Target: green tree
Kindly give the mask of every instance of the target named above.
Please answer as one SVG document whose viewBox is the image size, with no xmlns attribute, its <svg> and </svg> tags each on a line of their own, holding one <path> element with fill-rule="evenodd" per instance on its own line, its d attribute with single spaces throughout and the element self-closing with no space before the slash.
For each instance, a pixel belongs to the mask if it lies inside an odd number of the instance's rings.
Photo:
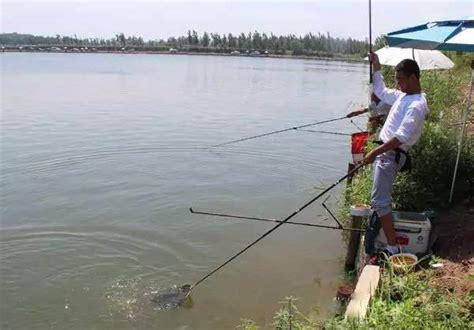
<svg viewBox="0 0 474 330">
<path fill-rule="evenodd" d="M 227 37 L 228 43 L 229 48 L 230 48 L 234 49 L 238 47 L 237 43 L 237 39 L 238 38 L 234 37 L 230 32 Z"/>
<path fill-rule="evenodd" d="M 228 46 L 228 41 L 226 36 L 225 33 L 221 39 L 221 41 L 222 47 L 227 48 Z"/>
<path fill-rule="evenodd" d="M 247 39 L 245 34 L 243 33 L 241 33 L 238 38 L 238 48 L 242 50 L 248 47 L 247 44 Z"/>
<path fill-rule="evenodd" d="M 382 35 L 380 36 L 378 36 L 375 40 L 373 47 L 374 50 L 377 50 L 386 46 L 387 44 L 384 36 Z"/>
<path fill-rule="evenodd" d="M 258 49 L 262 49 L 262 38 L 259 32 L 255 31 L 253 34 L 252 41 L 253 48 Z"/>
<path fill-rule="evenodd" d="M 204 47 L 208 47 L 210 43 L 210 38 L 207 32 L 204 32 L 201 43 Z"/>
<path fill-rule="evenodd" d="M 212 46 L 217 48 L 221 46 L 221 38 L 219 34 L 215 33 L 211 33 L 212 42 Z"/>
<path fill-rule="evenodd" d="M 198 33 L 194 30 L 193 29 L 192 34 L 191 44 L 196 45 L 200 44 L 199 43 L 199 40 Z"/>
<path fill-rule="evenodd" d="M 119 45 L 123 47 L 126 45 L 126 38 L 124 34 L 125 33 L 121 33 L 116 35 L 116 40 Z"/>
<path fill-rule="evenodd" d="M 189 45 L 193 44 L 192 43 L 192 39 L 193 41 L 192 35 L 190 30 L 188 30 L 187 43 Z"/>
</svg>

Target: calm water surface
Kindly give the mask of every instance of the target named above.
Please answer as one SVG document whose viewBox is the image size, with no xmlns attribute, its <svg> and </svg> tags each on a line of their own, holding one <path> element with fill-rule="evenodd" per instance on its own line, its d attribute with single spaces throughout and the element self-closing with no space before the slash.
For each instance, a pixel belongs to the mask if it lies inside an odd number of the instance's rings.
<svg viewBox="0 0 474 330">
<path fill-rule="evenodd" d="M 317 194 L 321 185 L 331 183 L 344 174 L 350 157 L 347 137 L 294 131 L 209 150 L 202 147 L 242 137 L 341 116 L 351 108 L 367 102 L 366 69 L 363 65 L 332 62 L 232 57 L 78 54 L 41 54 L 1 53 L 1 140 L 0 321 L 1 329 L 220 329 L 235 328 L 241 318 L 249 318 L 269 327 L 280 300 L 289 295 L 298 296 L 300 309 L 315 318 L 323 318 L 334 310 L 334 292 L 343 278 L 344 245 L 339 231 L 292 226 L 284 226 L 196 288 L 192 295 L 193 307 L 158 312 L 150 302 L 150 295 L 161 288 L 194 282 L 270 228 L 272 224 L 189 214 L 188 208 L 275 218 L 283 218 Z M 323 209 L 317 203 L 297 216 L 295 221 L 331 224 Z M 312 129 L 352 132 L 356 130 L 347 120 L 317 126 Z"/>
</svg>

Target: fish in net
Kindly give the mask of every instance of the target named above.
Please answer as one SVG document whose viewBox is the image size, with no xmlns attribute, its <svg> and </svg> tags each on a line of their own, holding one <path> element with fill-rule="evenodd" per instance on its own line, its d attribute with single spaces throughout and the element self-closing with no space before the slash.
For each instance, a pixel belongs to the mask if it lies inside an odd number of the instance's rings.
<svg viewBox="0 0 474 330">
<path fill-rule="evenodd" d="M 158 309 L 167 310 L 175 308 L 183 305 L 189 302 L 190 298 L 191 286 L 188 284 L 179 287 L 175 286 L 161 291 L 155 294 L 151 301 L 156 305 Z"/>
</svg>

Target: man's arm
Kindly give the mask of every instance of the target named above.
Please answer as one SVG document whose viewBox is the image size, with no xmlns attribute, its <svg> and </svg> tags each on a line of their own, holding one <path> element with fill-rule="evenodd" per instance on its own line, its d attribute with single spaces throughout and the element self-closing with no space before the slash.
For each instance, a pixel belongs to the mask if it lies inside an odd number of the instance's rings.
<svg viewBox="0 0 474 330">
<path fill-rule="evenodd" d="M 373 53 L 369 53 L 369 61 L 372 63 L 374 71 L 373 78 L 373 91 L 376 96 L 383 102 L 390 105 L 393 105 L 399 96 L 404 93 L 400 91 L 393 89 L 386 88 L 385 84 L 383 80 L 383 77 L 380 71 L 381 67 L 377 54 Z"/>
<path fill-rule="evenodd" d="M 369 164 L 373 162 L 377 156 L 386 152 L 397 148 L 403 143 L 395 137 L 385 143 L 374 149 L 367 154 L 364 158 L 363 163 L 365 164 Z"/>
</svg>

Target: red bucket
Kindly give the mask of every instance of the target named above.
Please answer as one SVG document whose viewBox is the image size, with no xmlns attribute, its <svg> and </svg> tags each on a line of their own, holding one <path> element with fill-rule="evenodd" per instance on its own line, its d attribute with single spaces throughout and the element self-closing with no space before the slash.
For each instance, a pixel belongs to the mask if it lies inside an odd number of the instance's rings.
<svg viewBox="0 0 474 330">
<path fill-rule="evenodd" d="M 351 135 L 351 151 L 354 164 L 359 162 L 363 160 L 367 141 L 369 135 L 368 132 L 358 132 L 360 133 L 355 133 Z"/>
</svg>

